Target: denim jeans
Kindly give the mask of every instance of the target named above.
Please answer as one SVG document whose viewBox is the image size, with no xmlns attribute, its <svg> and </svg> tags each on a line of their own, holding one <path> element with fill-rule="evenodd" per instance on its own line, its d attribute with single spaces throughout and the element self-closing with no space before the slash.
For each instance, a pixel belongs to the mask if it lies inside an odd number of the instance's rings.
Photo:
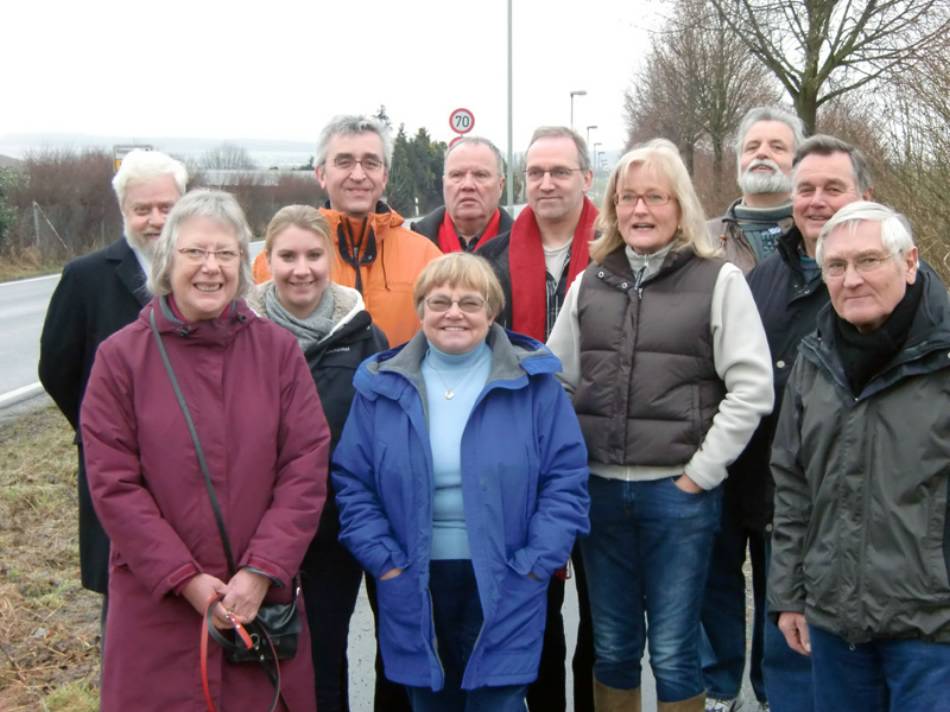
<svg viewBox="0 0 950 712">
<path fill-rule="evenodd" d="M 692 698 L 705 690 L 699 658 L 700 612 L 713 536 L 720 518 L 721 488 L 696 494 L 683 493 L 670 477 L 654 481 L 620 481 L 592 475 L 589 479 L 591 534 L 581 541 L 593 616 L 596 679 L 611 688 L 632 689 L 640 687 L 641 663 L 645 643 L 649 644 L 651 666 L 657 682 L 657 698 L 666 703 Z"/>
<path fill-rule="evenodd" d="M 763 628 L 765 613 L 765 574 L 764 533 L 748 529 L 726 507 L 719 530 L 714 540 L 707 584 L 704 597 L 702 615 L 702 635 L 700 652 L 706 689 L 709 696 L 724 699 L 737 698 L 741 692 L 746 653 L 746 589 L 743 568 L 748 542 L 753 582 L 753 628 L 750 661 L 750 681 L 757 699 L 761 702 L 766 699 L 762 673 Z"/>
<path fill-rule="evenodd" d="M 814 695 L 812 673 L 812 658 L 797 653 L 788 646 L 784 636 L 770 616 L 766 616 L 763 634 L 763 676 L 766 695 L 770 708 L 770 712 L 811 712 L 814 708 Z M 766 569 L 771 555 L 771 538 L 766 536 L 765 547 Z"/>
<path fill-rule="evenodd" d="M 437 560 L 431 562 L 429 587 L 432 595 L 434 624 L 439 656 L 446 676 L 443 689 L 437 692 L 421 687 L 406 687 L 413 712 L 524 712 L 526 708 L 525 697 L 527 685 L 485 687 L 474 690 L 461 690 L 461 683 L 466 666 L 482 626 L 483 618 L 473 567 L 470 560 Z"/>
<path fill-rule="evenodd" d="M 842 638 L 814 626 L 809 626 L 815 685 L 816 712 L 901 712 L 907 711 L 950 712 L 950 645 L 913 639 L 897 640 L 877 640 L 863 644 L 851 645 Z"/>
</svg>

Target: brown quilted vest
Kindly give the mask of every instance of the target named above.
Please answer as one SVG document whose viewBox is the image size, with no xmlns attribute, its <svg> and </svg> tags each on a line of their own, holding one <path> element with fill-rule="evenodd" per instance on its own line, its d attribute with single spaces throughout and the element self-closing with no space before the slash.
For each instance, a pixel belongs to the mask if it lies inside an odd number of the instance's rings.
<svg viewBox="0 0 950 712">
<path fill-rule="evenodd" d="M 608 255 L 603 264 L 592 263 L 583 273 L 578 301 L 581 379 L 573 400 L 592 461 L 614 465 L 673 466 L 686 463 L 701 444 L 726 390 L 715 370 L 710 321 L 712 294 L 723 260 L 698 258 L 689 248 L 668 254 L 659 272 L 638 287 L 622 247 Z"/>
</svg>

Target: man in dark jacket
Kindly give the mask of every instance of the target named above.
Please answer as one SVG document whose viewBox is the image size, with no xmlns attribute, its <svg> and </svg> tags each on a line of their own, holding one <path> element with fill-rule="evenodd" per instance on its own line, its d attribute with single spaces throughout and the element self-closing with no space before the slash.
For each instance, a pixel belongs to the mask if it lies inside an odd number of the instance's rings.
<svg viewBox="0 0 950 712">
<path fill-rule="evenodd" d="M 862 153 L 848 144 L 830 136 L 818 135 L 805 140 L 796 153 L 793 172 L 793 227 L 780 238 L 776 250 L 747 275 L 765 329 L 772 358 L 776 406 L 771 415 L 763 419 L 742 455 L 731 465 L 725 487 L 724 526 L 715 554 L 716 577 L 711 575 L 704 602 L 703 619 L 705 636 L 717 653 L 716 664 L 706 669 L 707 681 L 711 670 L 742 669 L 745 656 L 746 597 L 743 568 L 746 539 L 749 543 L 753 568 L 754 622 L 750 671 L 763 670 L 765 696 L 773 712 L 808 712 L 811 708 L 810 662 L 790 651 L 775 626 L 765 621 L 765 568 L 771 528 L 772 490 L 768 469 L 772 437 L 788 373 L 796 357 L 800 341 L 815 328 L 816 315 L 829 298 L 813 255 L 821 228 L 842 206 L 871 195 L 870 174 Z M 709 710 L 735 710 L 740 686 L 728 689 L 710 686 Z M 755 693 L 761 699 L 761 686 Z"/>
<path fill-rule="evenodd" d="M 593 224 L 598 212 L 586 195 L 593 179 L 586 141 L 578 134 L 567 127 L 541 127 L 534 132 L 525 156 L 525 171 L 527 206 L 521 211 L 510 232 L 499 236 L 478 250 L 492 265 L 505 292 L 505 306 L 496 319 L 499 324 L 544 342 L 548 337 L 561 307 L 570 282 L 587 267 L 590 259 L 588 245 L 594 235 Z M 566 709 L 565 668 L 566 647 L 561 609 L 564 596 L 564 576 L 551 578 L 548 596 L 548 614 L 538 680 L 529 688 L 528 705 L 531 712 L 558 712 Z M 579 601 L 579 624 L 576 650 L 572 664 L 574 676 L 574 709 L 578 712 L 593 711 L 593 636 L 586 582 L 578 548 L 572 554 Z"/>
<path fill-rule="evenodd" d="M 769 606 L 789 646 L 800 654 L 812 656 L 816 710 L 950 710 L 950 501 L 948 497 L 950 450 L 950 300 L 945 286 L 933 272 L 920 264 L 905 218 L 876 203 L 856 202 L 840 210 L 821 230 L 816 255 L 831 301 L 818 315 L 817 331 L 803 340 L 800 355 L 791 373 L 776 432 L 771 463 L 776 488 L 772 557 L 769 578 Z"/>
<path fill-rule="evenodd" d="M 455 141 L 446 151 L 444 164 L 443 185 L 444 205 L 411 225 L 411 229 L 427 237 L 445 253 L 457 251 L 473 252 L 499 234 L 509 231 L 512 224 L 511 217 L 499 204 L 504 186 L 504 161 L 498 148 L 486 139 L 478 137 L 464 137 Z"/>
<path fill-rule="evenodd" d="M 709 221 L 707 225 L 711 239 L 723 248 L 725 258 L 747 272 L 775 250 L 779 236 L 792 226 L 791 173 L 795 152 L 804 139 L 803 122 L 795 115 L 779 107 L 755 107 L 747 112 L 740 123 L 735 144 L 738 183 L 743 195 L 731 205 L 723 216 Z"/>
<path fill-rule="evenodd" d="M 42 331 L 39 370 L 40 381 L 75 430 L 79 456 L 78 489 L 81 580 L 84 587 L 103 594 L 107 593 L 109 542 L 93 509 L 87 485 L 79 424 L 79 409 L 97 348 L 107 337 L 133 321 L 149 298 L 144 286 L 154 244 L 172 207 L 186 189 L 187 171 L 181 163 L 160 152 L 135 150 L 125 157 L 112 182 L 123 218 L 124 236 L 105 248 L 79 258 L 67 264 L 51 299 Z"/>
</svg>

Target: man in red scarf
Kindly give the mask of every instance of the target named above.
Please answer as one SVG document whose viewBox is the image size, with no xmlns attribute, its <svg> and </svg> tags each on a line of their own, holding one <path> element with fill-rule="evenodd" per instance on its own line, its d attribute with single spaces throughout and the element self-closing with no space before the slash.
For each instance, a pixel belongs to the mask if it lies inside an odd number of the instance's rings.
<svg viewBox="0 0 950 712">
<path fill-rule="evenodd" d="M 588 244 L 593 237 L 593 226 L 598 211 L 585 194 L 592 182 L 592 172 L 585 140 L 567 127 L 541 127 L 534 132 L 525 157 L 525 187 L 528 206 L 520 213 L 510 232 L 499 236 L 479 249 L 478 253 L 492 263 L 505 291 L 506 304 L 497 321 L 506 327 L 544 341 L 552 328 L 570 282 L 586 267 L 589 261 Z"/>
<path fill-rule="evenodd" d="M 464 137 L 452 144 L 445 153 L 443 181 L 444 205 L 412 224 L 411 229 L 426 236 L 445 253 L 460 251 L 473 252 L 499 234 L 511 230 L 512 218 L 499 204 L 504 186 L 504 161 L 498 148 L 489 140 L 479 137 Z"/>
<path fill-rule="evenodd" d="M 562 305 L 569 284 L 589 263 L 588 243 L 594 238 L 594 224 L 598 210 L 586 196 L 593 177 L 586 143 L 580 135 L 567 127 L 541 127 L 534 132 L 525 156 L 525 185 L 528 204 L 517 217 L 510 232 L 496 237 L 477 251 L 493 265 L 505 292 L 506 305 L 495 321 L 502 325 L 542 341 L 546 340 Z M 561 610 L 564 594 L 564 576 L 554 576 L 548 594 L 548 614 L 538 679 L 529 689 L 528 705 L 531 712 L 565 711 L 565 664 L 566 650 Z M 578 712 L 593 712 L 592 674 L 593 660 L 592 628 L 586 582 L 578 549 L 573 556 L 580 617 L 575 655 L 572 664 L 574 675 L 574 709 Z"/>
</svg>

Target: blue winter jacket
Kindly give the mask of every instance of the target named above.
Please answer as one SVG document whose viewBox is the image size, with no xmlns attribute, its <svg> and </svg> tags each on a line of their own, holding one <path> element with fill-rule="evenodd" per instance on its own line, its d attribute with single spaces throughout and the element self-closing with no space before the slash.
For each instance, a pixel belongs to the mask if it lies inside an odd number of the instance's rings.
<svg viewBox="0 0 950 712">
<path fill-rule="evenodd" d="M 491 372 L 464 429 L 461 445 L 463 502 L 472 560 L 484 622 L 463 676 L 462 688 L 525 684 L 536 678 L 544 631 L 548 578 L 567 561 L 576 536 L 589 532 L 586 448 L 571 403 L 554 376 L 561 362 L 538 341 L 492 325 L 487 341 L 492 350 Z M 428 588 L 432 524 L 433 475 L 421 365 L 428 344 L 421 331 L 407 345 L 374 355 L 362 364 L 353 380 L 357 393 L 333 459 L 333 482 L 340 511 L 340 539 L 374 578 L 397 566 L 404 573 L 377 584 L 379 612 L 379 641 L 387 677 L 394 682 L 439 690 L 445 682 L 433 626 L 431 595 Z"/>
</svg>

